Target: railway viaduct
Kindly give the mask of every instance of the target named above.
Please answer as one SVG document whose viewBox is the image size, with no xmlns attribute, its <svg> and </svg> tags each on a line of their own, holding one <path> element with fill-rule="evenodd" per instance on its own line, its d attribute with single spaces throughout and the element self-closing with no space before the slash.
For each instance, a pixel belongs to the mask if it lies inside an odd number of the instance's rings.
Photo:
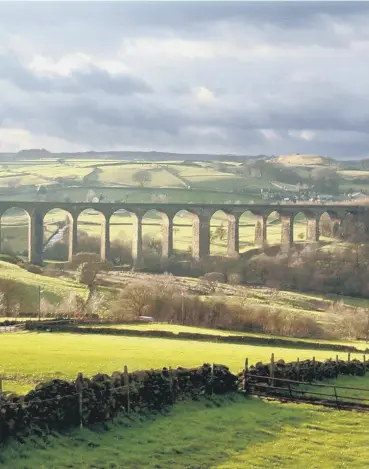
<svg viewBox="0 0 369 469">
<path fill-rule="evenodd" d="M 79 202 L 75 203 L 0 201 L 0 216 L 10 209 L 16 208 L 24 210 L 29 215 L 29 261 L 34 264 L 43 264 L 43 227 L 45 214 L 54 209 L 61 209 L 67 212 L 69 219 L 69 260 L 76 253 L 78 248 L 77 221 L 78 217 L 83 211 L 93 209 L 101 213 L 104 218 L 101 237 L 101 259 L 110 259 L 110 220 L 113 214 L 123 210 L 127 211 L 133 219 L 132 248 L 132 256 L 135 264 L 140 262 L 142 255 L 142 223 L 144 215 L 149 211 L 154 210 L 160 213 L 162 222 L 162 254 L 163 260 L 168 259 L 173 253 L 173 220 L 176 214 L 182 211 L 193 213 L 192 252 L 193 258 L 200 259 L 210 254 L 210 222 L 213 215 L 220 210 L 228 216 L 228 256 L 236 256 L 239 252 L 239 221 L 242 214 L 249 211 L 256 217 L 255 228 L 255 245 L 262 246 L 266 244 L 267 217 L 273 212 L 278 212 L 281 223 L 281 244 L 287 247 L 293 245 L 293 223 L 297 214 L 303 213 L 307 219 L 306 228 L 306 240 L 312 242 L 319 242 L 319 223 L 321 215 L 328 212 L 331 220 L 332 232 L 337 231 L 347 215 L 357 216 L 364 213 L 368 208 L 356 205 L 314 204 L 283 204 L 279 205 L 271 204 L 206 204 L 136 203 L 132 204 L 122 203 L 89 203 Z"/>
</svg>

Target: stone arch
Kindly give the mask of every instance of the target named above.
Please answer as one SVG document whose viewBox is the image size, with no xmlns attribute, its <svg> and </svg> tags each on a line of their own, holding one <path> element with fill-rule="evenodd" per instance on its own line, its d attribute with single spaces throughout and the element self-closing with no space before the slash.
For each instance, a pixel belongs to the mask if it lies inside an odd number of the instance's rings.
<svg viewBox="0 0 369 469">
<path fill-rule="evenodd" d="M 166 212 L 157 208 L 153 208 L 145 212 L 142 218 L 143 230 L 143 238 L 142 238 L 144 253 L 146 252 L 146 257 L 151 257 L 151 255 L 157 255 L 163 260 L 167 260 L 173 254 L 173 220 Z"/>
<path fill-rule="evenodd" d="M 103 212 L 94 208 L 86 208 L 77 214 L 76 218 L 77 234 L 76 252 L 89 252 L 99 254 L 103 260 L 109 257 L 109 220 Z"/>
<path fill-rule="evenodd" d="M 306 242 L 307 238 L 307 222 L 308 224 L 306 213 L 303 211 L 301 211 L 295 214 L 294 213 L 293 222 L 293 237 L 296 243 Z"/>
<path fill-rule="evenodd" d="M 75 239 L 74 240 L 75 230 L 75 220 L 71 213 L 67 210 L 56 207 L 47 211 L 43 217 L 43 259 L 47 259 L 57 261 L 70 261 L 73 255 Z M 59 248 L 52 249 L 57 243 Z"/>
<path fill-rule="evenodd" d="M 254 213 L 250 210 L 247 210 L 241 214 L 239 218 L 239 251 L 244 252 L 256 245 L 262 246 L 265 242 L 265 238 L 264 234 L 265 226 L 263 215 Z"/>
<path fill-rule="evenodd" d="M 30 213 L 25 209 L 20 206 L 8 207 L 4 212 L 1 213 L 0 220 L 0 226 L 1 230 L 0 237 L 0 249 L 1 253 L 10 254 L 15 254 L 20 256 L 24 256 L 28 258 L 30 249 L 30 219 L 31 221 Z"/>
<path fill-rule="evenodd" d="M 229 224 L 236 219 L 234 215 L 227 213 L 223 210 L 216 210 L 212 215 L 210 219 L 210 254 L 219 256 L 221 255 L 225 255 L 229 253 L 228 245 L 229 237 Z"/>
<path fill-rule="evenodd" d="M 174 252 L 179 252 L 186 253 L 190 256 L 199 257 L 199 242 L 200 218 L 198 213 L 190 209 L 186 208 L 187 209 L 180 210 L 175 213 L 173 217 L 173 246 Z M 210 239 L 210 232 L 209 237 Z"/>
<path fill-rule="evenodd" d="M 343 240 L 348 241 L 359 243 L 367 243 L 369 240 L 369 235 L 368 212 L 365 211 L 359 212 L 355 210 L 348 210 L 341 214 L 341 227 L 340 236 Z"/>
<path fill-rule="evenodd" d="M 282 226 L 281 215 L 278 211 L 274 210 L 265 215 L 265 230 L 266 244 L 270 245 L 281 244 L 281 234 Z"/>
<path fill-rule="evenodd" d="M 140 225 L 138 216 L 133 212 L 128 209 L 117 209 L 111 215 L 109 221 L 109 231 L 111 246 L 111 261 L 115 264 L 120 265 L 129 264 L 133 264 L 133 258 L 137 258 L 141 251 L 141 247 L 137 248 L 137 237 L 134 236 L 134 231 L 136 231 Z M 134 246 L 134 241 L 136 242 Z"/>
<path fill-rule="evenodd" d="M 134 266 L 139 266 L 142 261 L 142 215 L 135 212 L 129 207 L 117 209 L 110 215 L 109 224 L 110 227 L 109 234 L 112 240 L 112 248 L 111 259 L 114 263 L 125 264 L 123 263 L 131 264 Z"/>
<path fill-rule="evenodd" d="M 321 237 L 327 240 L 331 240 L 335 238 L 339 237 L 341 228 L 342 221 L 337 212 L 329 210 L 327 210 L 320 215 L 319 220 L 319 230 Z"/>
</svg>

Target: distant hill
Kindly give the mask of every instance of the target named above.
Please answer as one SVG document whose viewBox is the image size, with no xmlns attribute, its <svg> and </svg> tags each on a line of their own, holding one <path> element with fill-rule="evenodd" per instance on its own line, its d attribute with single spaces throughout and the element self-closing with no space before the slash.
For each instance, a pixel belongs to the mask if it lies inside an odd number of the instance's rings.
<svg viewBox="0 0 369 469">
<path fill-rule="evenodd" d="M 221 161 L 237 161 L 243 163 L 258 160 L 264 160 L 285 165 L 298 166 L 323 166 L 339 164 L 355 169 L 360 166 L 360 160 L 351 160 L 343 161 L 319 155 L 301 154 L 279 155 L 281 156 L 259 154 L 255 155 L 191 153 L 182 153 L 151 151 L 103 151 L 99 152 L 93 151 L 65 153 L 67 152 L 55 153 L 51 152 L 46 149 L 24 149 L 16 153 L 0 153 L 0 161 L 16 161 L 47 159 L 69 159 L 104 160 L 145 161 Z"/>
<path fill-rule="evenodd" d="M 36 159 L 85 159 L 92 160 L 90 159 L 108 160 L 112 159 L 116 160 L 149 161 L 171 160 L 176 161 L 184 160 L 199 161 L 243 161 L 253 158 L 265 158 L 265 155 L 239 155 L 219 154 L 175 153 L 151 151 L 109 151 L 99 152 L 91 151 L 71 153 L 53 153 L 43 149 L 25 149 L 15 153 L 0 153 L 0 160 L 11 160 L 15 161 L 19 160 Z"/>
</svg>

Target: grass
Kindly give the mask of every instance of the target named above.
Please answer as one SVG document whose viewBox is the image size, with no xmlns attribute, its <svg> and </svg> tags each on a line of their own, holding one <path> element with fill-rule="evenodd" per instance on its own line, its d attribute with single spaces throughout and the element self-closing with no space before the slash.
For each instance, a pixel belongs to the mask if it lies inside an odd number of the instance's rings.
<svg viewBox="0 0 369 469">
<path fill-rule="evenodd" d="M 102 172 L 99 176 L 99 182 L 106 185 L 123 185 L 140 187 L 140 184 L 134 180 L 134 174 L 141 170 L 145 170 L 149 172 L 152 180 L 146 186 L 159 188 L 168 187 L 181 187 L 182 185 L 179 179 L 155 163 L 151 164 L 138 164 L 125 164 L 121 166 L 101 166 Z"/>
<path fill-rule="evenodd" d="M 25 285 L 29 291 L 31 297 L 37 298 L 39 287 L 41 287 L 43 297 L 52 303 L 56 303 L 68 296 L 73 291 L 74 291 L 83 298 L 87 296 L 87 291 L 86 287 L 75 281 L 70 279 L 56 278 L 31 273 L 25 270 L 20 267 L 6 262 L 0 261 L 0 278 L 14 280 Z"/>
<path fill-rule="evenodd" d="M 211 341 L 211 336 L 239 336 L 263 338 L 267 339 L 270 338 L 280 339 L 292 341 L 315 342 L 325 344 L 332 344 L 353 346 L 360 350 L 364 350 L 368 347 L 368 343 L 364 341 L 354 340 L 323 340 L 311 338 L 312 339 L 303 339 L 291 337 L 269 335 L 269 334 L 222 330 L 218 329 L 211 329 L 202 327 L 188 326 L 164 323 L 157 323 L 148 323 L 126 324 L 119 323 L 113 324 L 108 323 L 93 325 L 81 325 L 80 328 L 96 328 L 119 329 L 125 329 L 141 331 L 163 331 L 172 332 L 173 334 L 186 333 L 204 334 L 209 335 Z"/>
<path fill-rule="evenodd" d="M 269 361 L 272 351 L 277 359 L 282 358 L 287 361 L 316 357 L 317 360 L 334 357 L 337 352 L 297 349 L 231 344 L 136 337 L 108 336 L 96 334 L 83 335 L 63 333 L 35 333 L 21 332 L 19 333 L 2 333 L 0 337 L 0 354 L 2 361 L 0 372 L 5 378 L 4 389 L 19 392 L 25 392 L 39 382 L 53 377 L 74 379 L 79 371 L 91 376 L 99 372 L 111 373 L 127 365 L 130 370 L 153 368 L 160 368 L 164 366 L 196 366 L 205 362 L 226 363 L 235 373 L 242 369 L 245 358 L 248 357 L 250 364 L 260 361 Z M 346 358 L 347 354 L 341 353 L 339 357 Z"/>
<path fill-rule="evenodd" d="M 218 397 L 211 400 L 203 399 L 197 402 L 180 402 L 163 415 L 153 415 L 143 419 L 137 416 L 130 420 L 122 417 L 113 423 L 108 423 L 104 431 L 101 426 L 93 429 L 74 429 L 66 435 L 55 435 L 45 438 L 31 437 L 23 444 L 13 441 L 2 450 L 0 458 L 0 467 L 6 469 L 69 469 L 77 467 L 81 469 L 166 469 L 170 467 L 181 469 L 309 469 L 368 469 L 369 415 L 350 412 L 344 412 L 304 405 L 284 405 L 241 396 L 224 398 Z"/>
<path fill-rule="evenodd" d="M 326 165 L 329 163 L 329 159 L 325 157 L 316 155 L 306 154 L 294 154 L 290 155 L 282 155 L 276 158 L 277 162 L 283 164 L 300 166 L 298 165 Z"/>
</svg>

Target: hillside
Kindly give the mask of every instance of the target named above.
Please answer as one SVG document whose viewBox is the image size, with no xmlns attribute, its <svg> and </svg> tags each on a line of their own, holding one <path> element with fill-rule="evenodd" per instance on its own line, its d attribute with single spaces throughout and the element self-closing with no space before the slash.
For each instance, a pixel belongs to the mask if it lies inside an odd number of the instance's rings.
<svg viewBox="0 0 369 469">
<path fill-rule="evenodd" d="M 330 165 L 335 162 L 335 160 L 327 157 L 317 155 L 301 154 L 293 154 L 289 155 L 282 155 L 272 160 L 285 165 L 300 166 L 326 166 Z"/>
</svg>

